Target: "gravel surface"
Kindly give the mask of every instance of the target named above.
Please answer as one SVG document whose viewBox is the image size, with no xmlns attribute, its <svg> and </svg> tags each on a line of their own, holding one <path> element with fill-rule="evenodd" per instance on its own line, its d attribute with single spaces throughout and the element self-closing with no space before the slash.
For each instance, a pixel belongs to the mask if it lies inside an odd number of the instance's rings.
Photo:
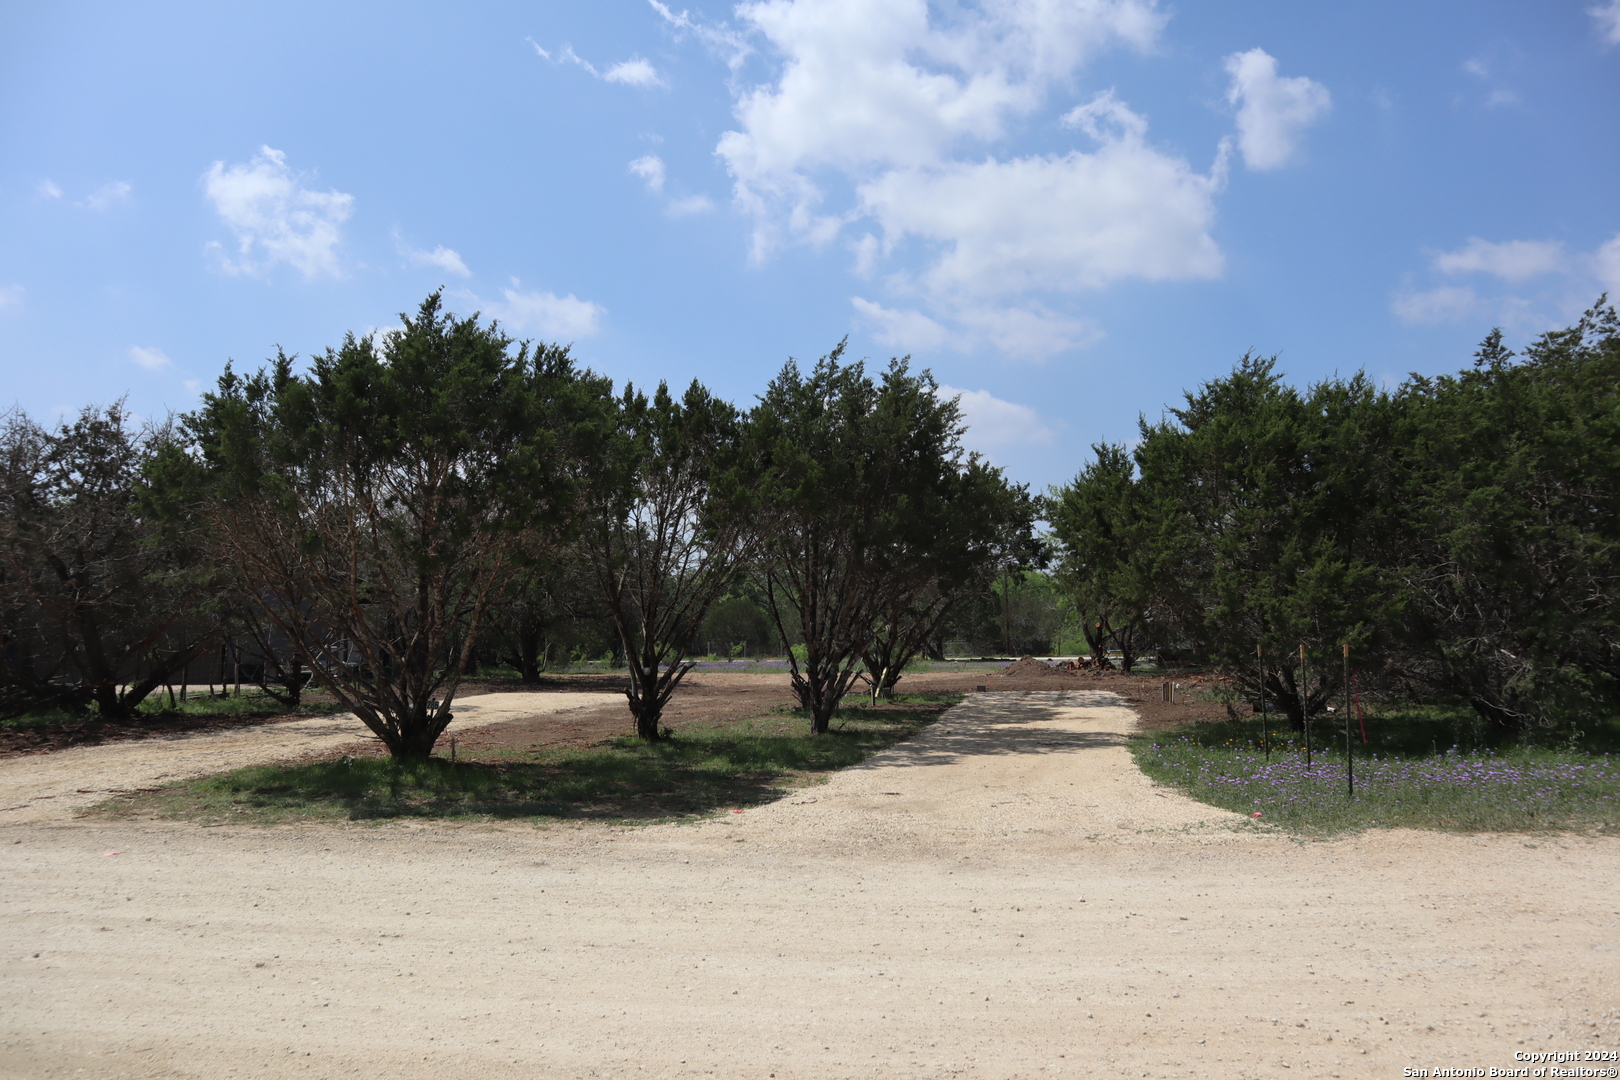
<svg viewBox="0 0 1620 1080">
<path fill-rule="evenodd" d="M 74 819 L 0 820 L 0 1077 L 539 1077 L 1231 1077 L 1402 1076 L 1404 1068 L 1512 1067 L 1515 1053 L 1618 1048 L 1620 844 L 1615 839 L 1393 832 L 1308 844 L 1151 786 L 1122 747 L 1136 717 L 1106 692 L 1070 691 L 975 694 L 922 736 L 769 806 L 694 823 L 645 826 L 374 824 L 261 828 Z"/>
</svg>

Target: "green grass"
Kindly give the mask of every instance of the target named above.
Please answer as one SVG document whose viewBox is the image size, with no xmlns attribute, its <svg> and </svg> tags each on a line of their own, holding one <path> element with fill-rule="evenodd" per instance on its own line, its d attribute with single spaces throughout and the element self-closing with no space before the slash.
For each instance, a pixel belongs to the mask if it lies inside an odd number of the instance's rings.
<svg viewBox="0 0 1620 1080">
<path fill-rule="evenodd" d="M 722 809 L 763 804 L 832 771 L 850 766 L 924 729 L 960 695 L 904 695 L 908 709 L 841 708 L 828 735 L 812 737 L 801 714 L 786 711 L 733 724 L 682 732 L 652 745 L 628 737 L 588 749 L 542 752 L 497 751 L 480 759 L 451 762 L 442 757 L 406 764 L 375 758 L 348 758 L 326 763 L 254 767 L 187 781 L 102 804 L 98 812 L 122 815 L 150 813 L 169 818 L 266 824 L 298 820 L 353 820 L 409 818 L 646 820 L 708 814 Z"/>
<path fill-rule="evenodd" d="M 1306 769 L 1302 739 L 1272 722 L 1269 759 L 1258 718 L 1189 724 L 1134 737 L 1131 748 L 1137 763 L 1149 777 L 1201 801 L 1301 833 L 1339 833 L 1381 826 L 1468 831 L 1620 831 L 1620 757 L 1610 752 L 1615 734 L 1608 729 L 1562 740 L 1563 746 L 1541 747 L 1478 727 L 1457 711 L 1438 707 L 1418 707 L 1367 718 L 1369 745 L 1363 746 L 1356 731 L 1353 799 L 1348 792 L 1342 720 L 1313 726 L 1312 766 Z"/>
</svg>

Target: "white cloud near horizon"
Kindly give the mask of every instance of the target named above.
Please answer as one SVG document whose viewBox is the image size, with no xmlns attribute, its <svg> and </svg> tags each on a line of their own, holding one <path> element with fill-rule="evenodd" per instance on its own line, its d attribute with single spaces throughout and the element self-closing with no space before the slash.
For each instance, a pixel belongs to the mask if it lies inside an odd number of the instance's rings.
<svg viewBox="0 0 1620 1080">
<path fill-rule="evenodd" d="M 219 255 L 223 269 L 232 274 L 260 274 L 283 261 L 310 279 L 323 276 L 342 276 L 337 250 L 342 238 L 342 226 L 352 212 L 354 196 L 334 190 L 319 192 L 304 188 L 301 177 L 288 168 L 283 152 L 264 145 L 250 163 L 227 166 L 216 160 L 202 178 L 206 195 L 237 240 L 235 260 Z"/>
<path fill-rule="evenodd" d="M 1054 432 L 1043 424 L 1037 409 L 1000 399 L 985 390 L 970 391 L 940 384 L 938 396 L 944 399 L 957 398 L 967 430 L 964 441 L 974 448 L 982 450 L 1015 445 L 1050 445 L 1054 439 Z"/>
<path fill-rule="evenodd" d="M 411 265 L 417 267 L 434 266 L 462 277 L 470 277 L 471 273 L 459 253 L 440 244 L 431 251 L 411 250 L 406 254 Z"/>
<path fill-rule="evenodd" d="M 1608 295 L 1611 303 L 1620 304 L 1620 233 L 1595 250 L 1592 259 L 1592 268 L 1601 285 Z"/>
<path fill-rule="evenodd" d="M 989 346 L 1008 358 L 1040 362 L 1058 354 L 1089 346 L 1104 336 L 1090 321 L 1064 316 L 1033 303 L 1022 306 L 977 305 L 954 310 L 947 325 L 915 309 L 892 309 L 857 295 L 850 302 L 881 344 L 904 351 L 927 352 L 947 349 L 967 353 Z"/>
<path fill-rule="evenodd" d="M 1278 77 L 1276 59 L 1262 49 L 1256 48 L 1226 57 L 1225 66 L 1231 80 L 1227 96 L 1229 104 L 1237 107 L 1238 144 L 1246 166 L 1255 171 L 1272 170 L 1284 166 L 1295 156 L 1302 132 L 1331 110 L 1331 96 L 1324 86 L 1306 77 Z"/>
<path fill-rule="evenodd" d="M 1604 4 L 1585 9 L 1586 13 L 1594 19 L 1595 27 L 1601 40 L 1608 45 L 1620 45 L 1620 0 L 1609 0 L 1608 4 Z"/>
<path fill-rule="evenodd" d="M 1475 313 L 1480 307 L 1479 299 L 1472 287 L 1442 286 L 1428 291 L 1402 291 L 1391 298 L 1391 310 L 1403 323 L 1420 325 L 1459 321 Z"/>
<path fill-rule="evenodd" d="M 478 303 L 487 315 L 499 320 L 509 328 L 521 332 L 532 332 L 556 339 L 571 340 L 596 334 L 605 309 L 594 302 L 580 300 L 572 293 L 562 298 L 549 291 L 523 291 L 519 280 L 513 279 L 512 286 L 503 290 L 504 302 Z"/>
<path fill-rule="evenodd" d="M 1485 273 L 1516 283 L 1535 276 L 1562 271 L 1566 266 L 1562 244 L 1555 241 L 1512 241 L 1494 243 L 1472 236 L 1463 248 L 1437 255 L 1434 261 L 1434 268 L 1447 274 Z"/>
<path fill-rule="evenodd" d="M 130 360 L 149 371 L 159 371 L 171 366 L 172 362 L 161 349 L 133 346 L 129 350 Z"/>
</svg>

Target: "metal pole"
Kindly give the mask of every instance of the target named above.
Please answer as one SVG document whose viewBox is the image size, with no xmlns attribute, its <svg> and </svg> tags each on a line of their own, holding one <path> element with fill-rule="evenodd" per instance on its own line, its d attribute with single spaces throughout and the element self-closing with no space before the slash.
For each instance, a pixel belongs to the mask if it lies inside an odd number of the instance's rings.
<svg viewBox="0 0 1620 1080">
<path fill-rule="evenodd" d="M 1347 788 L 1348 798 L 1353 799 L 1354 793 L 1352 729 L 1351 722 L 1350 657 L 1350 645 L 1346 642 L 1343 646 L 1345 727 L 1346 751 Z"/>
<path fill-rule="evenodd" d="M 1263 655 L 1263 644 L 1257 644 L 1256 652 L 1259 663 L 1260 683 L 1259 688 L 1262 719 L 1262 734 L 1264 747 L 1265 759 L 1269 764 L 1269 743 L 1268 720 L 1265 679 L 1265 669 Z"/>
<path fill-rule="evenodd" d="M 1306 646 L 1302 643 L 1299 648 L 1300 663 L 1298 693 L 1303 715 L 1307 772 L 1312 769 L 1311 722 L 1306 679 Z"/>
</svg>

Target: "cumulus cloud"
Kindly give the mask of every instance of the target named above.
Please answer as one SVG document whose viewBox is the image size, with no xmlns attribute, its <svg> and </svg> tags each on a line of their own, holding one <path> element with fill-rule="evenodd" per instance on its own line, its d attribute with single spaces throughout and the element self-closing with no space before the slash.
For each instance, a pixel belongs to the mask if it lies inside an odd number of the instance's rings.
<svg viewBox="0 0 1620 1080">
<path fill-rule="evenodd" d="M 967 429 L 965 441 L 976 448 L 983 449 L 1014 445 L 1050 445 L 1055 433 L 1042 423 L 1038 412 L 1033 408 L 1000 399 L 985 390 L 972 391 L 941 385 L 938 392 L 941 398 L 958 400 Z"/>
<path fill-rule="evenodd" d="M 1471 287 L 1444 286 L 1426 292 L 1408 291 L 1397 293 L 1391 300 L 1391 310 L 1401 321 L 1410 324 L 1431 324 L 1456 321 L 1474 314 L 1480 307 L 1479 299 Z"/>
<path fill-rule="evenodd" d="M 1491 274 L 1510 282 L 1519 282 L 1532 277 L 1564 270 L 1566 265 L 1562 244 L 1552 241 L 1513 241 L 1493 243 L 1474 237 L 1464 247 L 1455 251 L 1441 253 L 1434 260 L 1434 268 L 1448 274 L 1473 273 Z"/>
<path fill-rule="evenodd" d="M 922 268 L 888 279 L 907 302 L 897 309 L 860 296 L 851 302 L 882 339 L 921 349 L 947 340 L 973 347 L 990 344 L 1037 358 L 1096 339 L 1094 326 L 1038 304 L 1128 279 L 1159 281 L 1217 277 L 1224 266 L 1212 233 L 1214 201 L 1226 178 L 1224 146 L 1207 174 L 1149 143 L 1146 119 L 1107 92 L 1072 110 L 1064 121 L 1091 141 L 1074 149 L 1019 157 L 996 153 L 993 146 L 1074 82 L 1083 65 L 1106 48 L 1153 49 L 1167 19 L 1153 0 L 1078 0 L 1065 4 L 987 0 L 977 4 L 931 5 L 919 0 L 758 0 L 737 7 L 738 23 L 780 61 L 774 80 L 736 91 L 736 128 L 723 134 L 715 150 L 732 177 L 734 201 L 753 220 L 752 258 L 760 261 L 785 244 L 828 245 L 855 225 L 854 272 L 868 278 L 897 250 L 923 258 Z"/>
<path fill-rule="evenodd" d="M 150 371 L 158 371 L 171 366 L 171 361 L 160 349 L 137 346 L 132 346 L 129 351 L 130 359 L 140 366 Z"/>
<path fill-rule="evenodd" d="M 1224 262 L 1210 232 L 1219 177 L 1198 175 L 1185 161 L 1164 154 L 1145 143 L 1145 121 L 1109 97 L 1086 107 L 1079 120 L 1101 144 L 1096 151 L 896 169 L 858 188 L 861 204 L 892 240 L 913 236 L 937 243 L 941 251 L 922 278 L 935 296 L 991 296 L 1039 288 L 1071 291 L 1099 287 L 1124 278 L 1163 280 L 1218 277 Z M 1099 125 L 1100 114 L 1113 121 L 1112 126 Z"/>
<path fill-rule="evenodd" d="M 1278 77 L 1276 59 L 1260 48 L 1227 56 L 1225 65 L 1231 80 L 1228 92 L 1228 103 L 1238 108 L 1237 120 L 1239 147 L 1247 167 L 1258 172 L 1284 166 L 1294 155 L 1304 129 L 1314 123 L 1331 109 L 1331 96 L 1324 86 L 1306 77 Z"/>
<path fill-rule="evenodd" d="M 573 340 L 595 334 L 605 309 L 593 302 L 580 300 L 572 294 L 562 297 L 548 291 L 523 291 L 519 280 L 513 279 L 512 286 L 503 290 L 504 301 L 480 306 L 490 315 L 518 332 L 530 332 L 557 339 Z"/>
<path fill-rule="evenodd" d="M 1620 0 L 1609 0 L 1609 3 L 1585 9 L 1594 20 L 1596 31 L 1603 42 L 1608 45 L 1620 45 Z"/>
<path fill-rule="evenodd" d="M 638 176 L 644 181 L 649 191 L 658 194 L 662 192 L 665 181 L 665 166 L 663 160 L 656 155 L 649 154 L 629 162 L 629 171 Z"/>
<path fill-rule="evenodd" d="M 470 277 L 471 273 L 458 252 L 440 245 L 435 247 L 432 251 L 407 250 L 405 254 L 411 266 L 416 267 L 432 266 L 463 277 Z"/>
<path fill-rule="evenodd" d="M 334 190 L 319 192 L 303 187 L 302 178 L 288 167 L 283 152 L 264 146 L 249 163 L 230 165 L 216 161 L 202 178 L 206 195 L 237 240 L 236 259 L 221 256 L 221 265 L 228 273 L 259 274 L 284 261 L 310 279 L 325 275 L 339 276 L 341 272 L 337 250 L 342 238 L 342 225 L 352 213 L 353 196 Z"/>
<path fill-rule="evenodd" d="M 1473 286 L 1446 285 L 1425 292 L 1408 287 L 1392 296 L 1391 309 L 1398 318 L 1407 323 L 1440 323 L 1487 316 L 1501 324 L 1543 329 L 1557 324 L 1572 303 L 1586 304 L 1598 290 L 1620 297 L 1620 233 L 1590 252 L 1567 253 L 1563 242 L 1547 240 L 1522 240 L 1491 242 L 1473 236 L 1463 247 L 1434 256 L 1432 269 L 1448 276 L 1471 274 L 1497 278 L 1507 286 L 1520 286 L 1539 278 L 1548 278 L 1529 296 L 1506 292 L 1480 295 Z"/>
<path fill-rule="evenodd" d="M 640 57 L 633 57 L 610 67 L 602 77 L 605 81 L 640 87 L 659 86 L 664 84 L 658 72 L 650 62 Z"/>
<path fill-rule="evenodd" d="M 59 199 L 63 197 L 63 190 L 55 183 L 49 179 L 44 179 L 37 185 L 36 190 L 41 197 L 52 199 Z"/>
</svg>

